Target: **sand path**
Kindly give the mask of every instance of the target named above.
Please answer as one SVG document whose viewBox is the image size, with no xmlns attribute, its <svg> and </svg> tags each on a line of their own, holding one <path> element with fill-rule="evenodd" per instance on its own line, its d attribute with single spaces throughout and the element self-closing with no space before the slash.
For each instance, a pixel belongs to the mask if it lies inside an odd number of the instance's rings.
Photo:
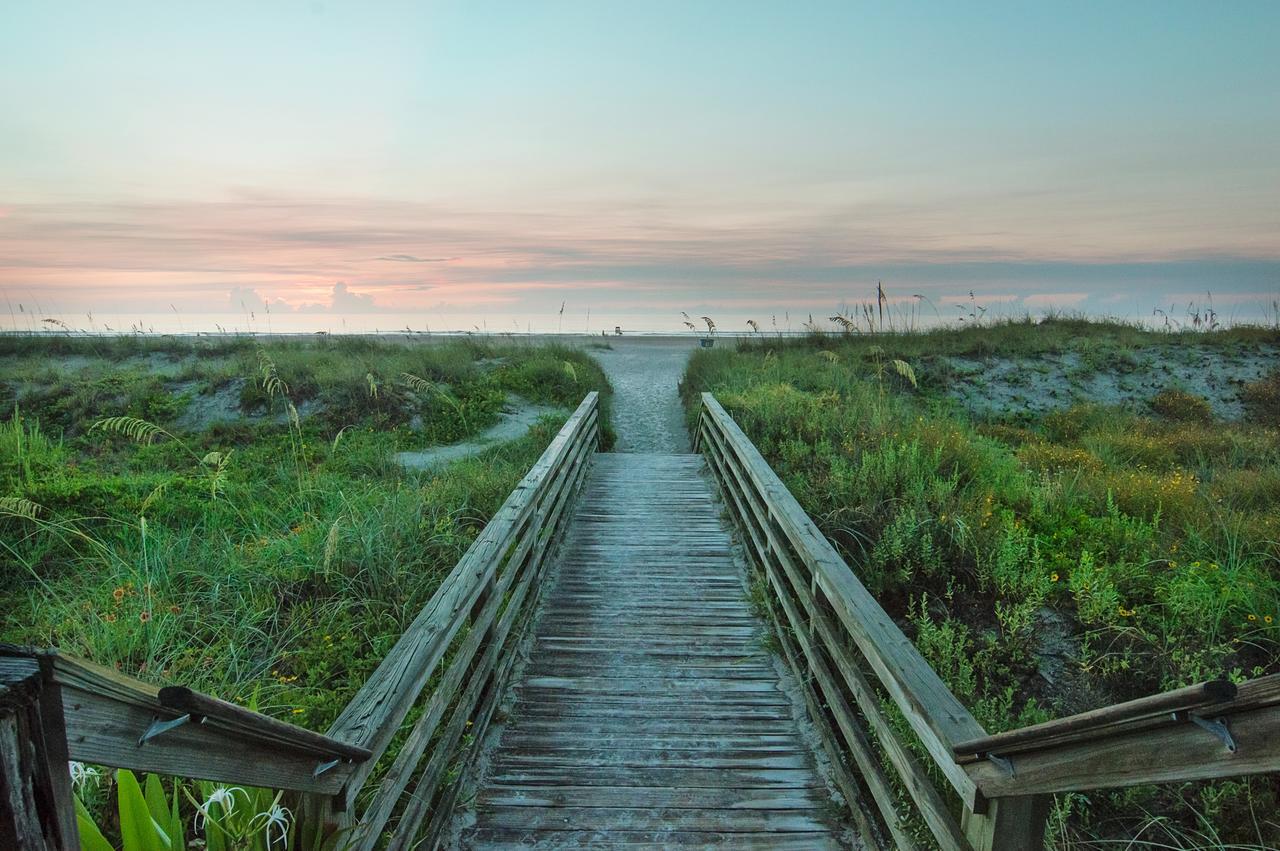
<svg viewBox="0 0 1280 851">
<path fill-rule="evenodd" d="M 614 390 L 612 421 L 617 434 L 616 452 L 647 453 L 687 453 L 691 448 L 678 393 L 678 385 L 690 355 L 697 345 L 697 339 L 668 337 L 654 338 L 612 338 L 608 340 L 613 349 L 588 351 L 602 366 Z"/>
</svg>

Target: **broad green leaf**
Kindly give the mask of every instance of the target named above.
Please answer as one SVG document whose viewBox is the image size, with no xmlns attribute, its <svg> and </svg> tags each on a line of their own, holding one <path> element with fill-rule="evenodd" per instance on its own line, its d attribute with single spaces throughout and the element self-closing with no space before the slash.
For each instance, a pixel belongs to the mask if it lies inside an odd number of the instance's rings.
<svg viewBox="0 0 1280 851">
<path fill-rule="evenodd" d="M 168 832 L 171 840 L 171 846 L 174 851 L 186 851 L 185 832 L 179 809 L 180 796 L 180 787 L 183 782 L 180 778 L 174 778 L 174 789 L 169 816 L 169 828 Z"/>
<path fill-rule="evenodd" d="M 117 772 L 118 808 L 123 851 L 169 851 L 171 844 L 168 837 L 154 818 L 136 778 L 130 771 L 122 769 Z"/>
<path fill-rule="evenodd" d="M 106 839 L 82 802 L 77 795 L 74 801 L 78 830 L 82 851 L 116 851 Z"/>
<path fill-rule="evenodd" d="M 144 782 L 144 796 L 152 818 L 163 826 L 167 826 L 169 819 L 169 807 L 160 777 L 155 774 L 148 774 Z"/>
</svg>

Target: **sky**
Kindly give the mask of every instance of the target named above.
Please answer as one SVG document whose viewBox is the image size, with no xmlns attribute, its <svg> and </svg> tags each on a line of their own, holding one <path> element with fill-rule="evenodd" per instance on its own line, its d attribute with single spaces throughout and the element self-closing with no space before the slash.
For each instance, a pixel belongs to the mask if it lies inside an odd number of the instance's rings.
<svg viewBox="0 0 1280 851">
<path fill-rule="evenodd" d="M 137 323 L 181 331 L 253 325 L 281 330 L 461 329 L 678 331 L 682 312 L 716 317 L 722 328 L 818 320 L 874 297 L 878 281 L 901 309 L 953 320 L 976 304 L 1009 315 L 1059 310 L 1142 319 L 1158 307 L 1180 316 L 1211 299 L 1224 319 L 1265 316 L 1280 289 L 1280 2 L 1099 2 L 532 2 L 166 2 L 3 0 L 0 4 L 0 313 L 0 324 L 26 328 L 52 317 L 76 327 Z"/>
</svg>

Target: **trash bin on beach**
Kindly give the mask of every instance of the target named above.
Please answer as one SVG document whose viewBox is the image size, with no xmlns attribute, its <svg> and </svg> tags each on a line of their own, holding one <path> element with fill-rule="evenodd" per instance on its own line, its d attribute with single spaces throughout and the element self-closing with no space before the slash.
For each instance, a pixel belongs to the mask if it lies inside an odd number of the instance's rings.
<svg viewBox="0 0 1280 851">
<path fill-rule="evenodd" d="M 700 346 L 703 348 L 711 348 L 715 342 L 713 338 L 700 338 Z"/>
</svg>

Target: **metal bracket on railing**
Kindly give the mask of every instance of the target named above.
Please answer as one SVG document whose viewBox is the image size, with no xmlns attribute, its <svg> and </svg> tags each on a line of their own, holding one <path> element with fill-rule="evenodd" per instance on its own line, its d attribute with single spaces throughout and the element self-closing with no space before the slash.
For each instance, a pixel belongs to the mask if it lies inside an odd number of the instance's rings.
<svg viewBox="0 0 1280 851">
<path fill-rule="evenodd" d="M 199 724 L 204 722 L 204 716 L 187 713 L 173 719 L 163 720 L 158 716 L 153 716 L 153 720 L 149 727 L 145 730 L 137 742 L 139 748 L 156 737 L 190 723 Z"/>
<path fill-rule="evenodd" d="M 337 758 L 326 762 L 322 762 L 317 765 L 313 772 L 313 778 L 316 778 L 337 766 L 342 760 Z"/>
<path fill-rule="evenodd" d="M 1237 744 L 1232 736 L 1224 718 L 1220 717 L 1213 719 L 1203 717 L 1194 713 L 1188 712 L 1186 716 L 1188 720 L 1217 737 L 1225 746 L 1228 752 L 1234 753 L 1237 749 Z"/>
<path fill-rule="evenodd" d="M 991 762 L 1011 777 L 1015 776 L 1015 771 L 1011 759 L 999 756 L 995 754 L 989 753 L 984 757 Z"/>
</svg>

